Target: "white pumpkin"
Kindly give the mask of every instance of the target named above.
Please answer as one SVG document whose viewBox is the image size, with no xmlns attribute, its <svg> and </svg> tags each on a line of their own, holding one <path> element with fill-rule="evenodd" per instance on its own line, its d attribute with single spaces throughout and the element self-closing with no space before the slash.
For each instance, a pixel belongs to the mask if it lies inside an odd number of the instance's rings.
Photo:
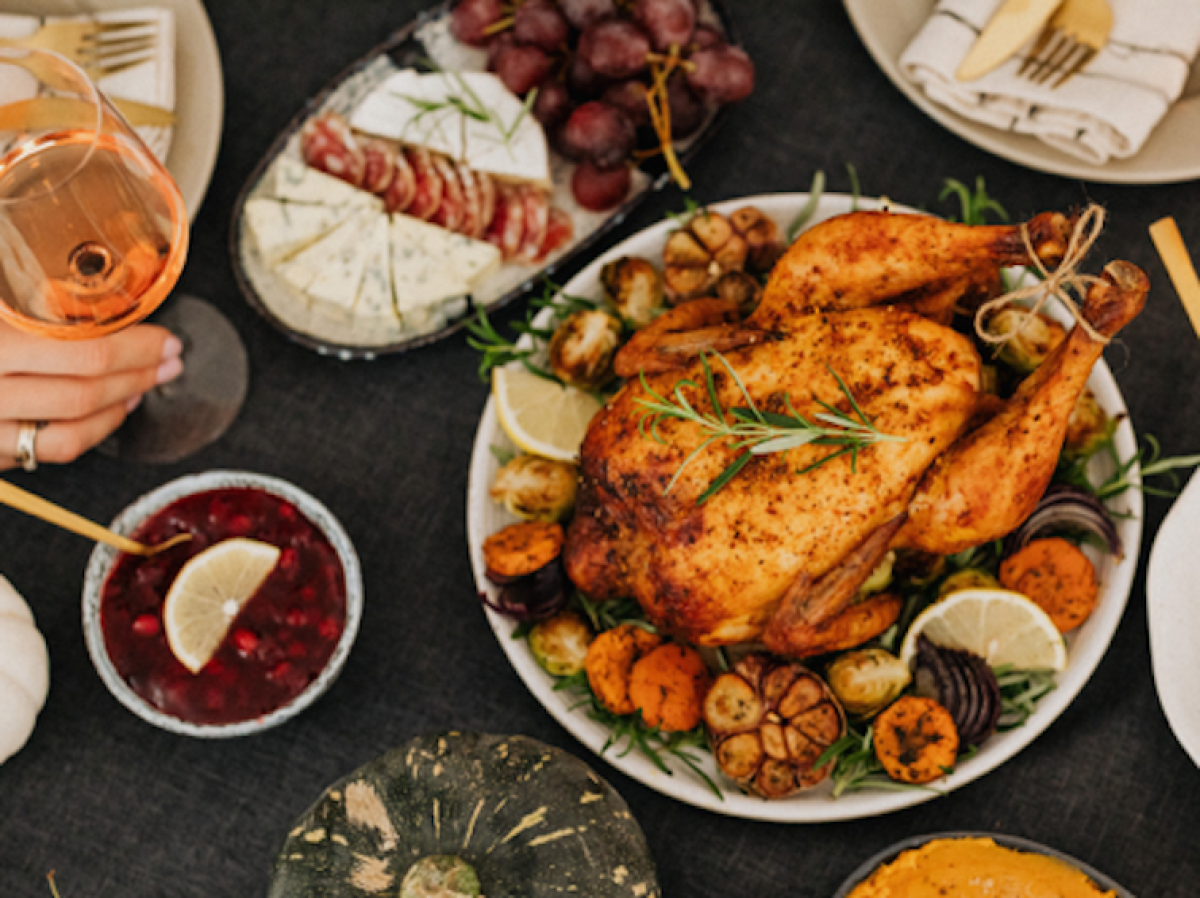
<svg viewBox="0 0 1200 898">
<path fill-rule="evenodd" d="M 30 608 L 5 577 L 0 574 L 0 763 L 4 762 L 24 746 L 35 726 L 37 714 L 44 704 L 49 688 L 49 660 L 45 642 L 37 628 Z"/>
</svg>

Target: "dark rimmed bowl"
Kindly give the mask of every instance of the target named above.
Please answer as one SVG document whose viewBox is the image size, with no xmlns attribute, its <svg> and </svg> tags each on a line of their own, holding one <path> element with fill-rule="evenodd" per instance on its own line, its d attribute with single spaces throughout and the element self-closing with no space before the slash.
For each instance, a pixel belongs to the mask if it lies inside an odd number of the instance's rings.
<svg viewBox="0 0 1200 898">
<path fill-rule="evenodd" d="M 998 833 L 967 831 L 952 831 L 912 837 L 898 842 L 876 854 L 858 867 L 847 879 L 832 898 L 847 898 L 853 889 L 868 879 L 881 866 L 892 861 L 905 851 L 922 846 L 936 840 L 971 838 L 990 838 L 1001 846 L 1026 852 L 1040 854 L 1058 859 L 1078 869 L 1102 889 L 1114 891 L 1119 898 L 1134 898 L 1133 894 L 1106 875 L 1088 865 L 1058 850 L 1024 838 Z"/>
<path fill-rule="evenodd" d="M 121 552 L 110 546 L 98 543 L 90 557 L 85 574 L 82 608 L 84 633 L 89 655 L 107 688 L 121 704 L 150 724 L 177 734 L 201 738 L 230 738 L 258 733 L 286 722 L 311 705 L 329 688 L 343 669 L 358 632 L 364 604 L 363 584 L 359 559 L 348 535 L 330 511 L 313 496 L 286 481 L 271 476 L 248 472 L 218 470 L 184 477 L 167 483 L 136 500 L 116 517 L 109 528 L 120 534 L 129 535 L 144 521 L 177 500 L 189 495 L 225 488 L 255 488 L 290 502 L 328 538 L 342 566 L 346 590 L 346 615 L 342 635 L 322 672 L 295 698 L 264 716 L 226 724 L 197 724 L 163 712 L 138 695 L 120 675 L 109 656 L 101 623 L 101 600 L 104 586 Z"/>
</svg>

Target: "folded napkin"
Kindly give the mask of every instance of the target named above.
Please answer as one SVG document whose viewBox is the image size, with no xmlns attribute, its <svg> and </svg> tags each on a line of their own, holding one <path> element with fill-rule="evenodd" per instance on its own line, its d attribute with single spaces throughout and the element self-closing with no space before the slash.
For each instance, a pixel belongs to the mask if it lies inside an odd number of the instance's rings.
<svg viewBox="0 0 1200 898">
<path fill-rule="evenodd" d="M 932 16 L 901 55 L 900 68 L 933 101 L 969 119 L 1001 129 L 1035 136 L 1057 149 L 1097 165 L 1136 154 L 1183 89 L 1200 46 L 1200 0 L 1109 0 L 1115 18 L 1109 44 L 1081 71 L 1057 88 L 1036 85 L 1016 74 L 1032 43 L 997 69 L 976 80 L 962 83 L 955 78 L 956 69 L 1003 0 L 939 0 Z"/>
<path fill-rule="evenodd" d="M 175 104 L 175 23 L 173 11 L 160 8 L 135 8 L 96 13 L 92 18 L 104 22 L 145 21 L 147 27 L 130 31 L 122 36 L 132 38 L 153 34 L 157 36 L 155 53 L 146 61 L 130 68 L 98 80 L 97 85 L 108 95 L 155 105 L 173 111 Z M 0 36 L 16 38 L 25 37 L 35 33 L 43 22 L 36 16 L 0 14 Z M 165 127 L 143 127 L 135 129 L 146 144 L 164 164 L 170 148 L 173 128 Z M 22 98 L 14 93 L 20 91 L 21 85 L 0 83 L 0 96 L 7 102 Z"/>
</svg>

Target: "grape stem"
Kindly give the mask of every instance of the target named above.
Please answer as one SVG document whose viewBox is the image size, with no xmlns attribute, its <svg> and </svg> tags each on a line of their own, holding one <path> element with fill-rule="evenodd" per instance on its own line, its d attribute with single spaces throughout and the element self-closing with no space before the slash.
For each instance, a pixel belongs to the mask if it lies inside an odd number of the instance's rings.
<svg viewBox="0 0 1200 898">
<path fill-rule="evenodd" d="M 679 47 L 673 44 L 668 54 L 647 54 L 653 83 L 646 93 L 646 100 L 652 126 L 658 138 L 666 164 L 672 177 L 682 190 L 690 190 L 691 182 L 676 154 L 673 146 L 667 80 L 674 70 L 687 64 L 681 59 Z"/>
</svg>

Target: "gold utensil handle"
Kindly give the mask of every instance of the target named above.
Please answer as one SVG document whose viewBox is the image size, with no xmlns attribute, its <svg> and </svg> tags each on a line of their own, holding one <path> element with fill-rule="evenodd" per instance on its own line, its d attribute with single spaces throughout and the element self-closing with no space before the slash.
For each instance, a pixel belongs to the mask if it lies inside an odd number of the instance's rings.
<svg viewBox="0 0 1200 898">
<path fill-rule="evenodd" d="M 1150 226 L 1150 234 L 1180 299 L 1198 336 L 1200 336 L 1200 281 L 1175 220 L 1171 216 L 1158 220 Z"/>
<path fill-rule="evenodd" d="M 140 555 L 150 554 L 151 548 L 114 532 L 36 495 L 28 492 L 0 478 L 0 502 L 85 537 L 105 543 L 123 551 Z"/>
</svg>

